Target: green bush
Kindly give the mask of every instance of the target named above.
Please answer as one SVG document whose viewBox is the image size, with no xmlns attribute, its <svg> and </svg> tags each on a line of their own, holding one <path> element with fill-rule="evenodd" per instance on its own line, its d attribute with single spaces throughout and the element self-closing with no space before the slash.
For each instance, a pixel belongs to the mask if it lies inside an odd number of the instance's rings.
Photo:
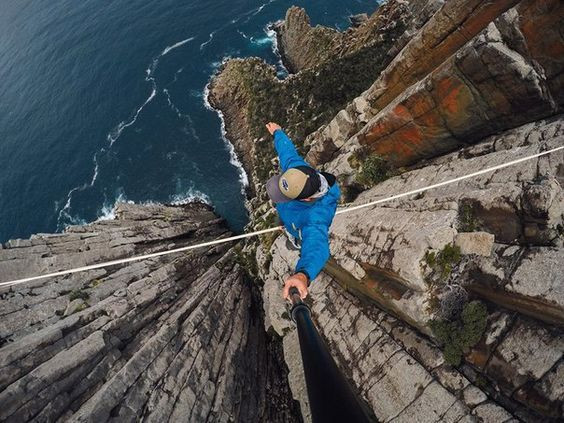
<svg viewBox="0 0 564 423">
<path fill-rule="evenodd" d="M 391 177 L 393 173 L 391 168 L 387 161 L 380 156 L 374 154 L 368 156 L 361 162 L 360 169 L 356 177 L 356 182 L 367 188 L 371 187 L 386 180 Z"/>
<path fill-rule="evenodd" d="M 88 300 L 90 298 L 89 293 L 81 289 L 77 289 L 72 291 L 69 296 L 69 300 L 72 301 L 76 299 L 81 299 L 84 301 Z"/>
<path fill-rule="evenodd" d="M 479 342 L 485 330 L 487 322 L 487 309 L 485 305 L 478 301 L 472 301 L 464 306 L 462 314 L 459 320 L 453 322 L 442 320 L 432 320 L 429 324 L 432 331 L 437 340 L 443 345 L 443 353 L 445 360 L 448 364 L 456 366 L 460 364 L 463 356 L 468 350 Z"/>
<path fill-rule="evenodd" d="M 474 212 L 470 204 L 464 203 L 459 208 L 459 214 L 458 218 L 459 222 L 459 231 L 464 232 L 473 232 L 477 230 L 478 225 L 475 215 L 474 217 Z"/>
<path fill-rule="evenodd" d="M 433 276 L 436 275 L 440 281 L 446 281 L 450 275 L 453 269 L 461 260 L 461 252 L 459 247 L 448 243 L 443 249 L 437 253 L 430 251 L 426 251 L 424 258 L 425 262 L 433 272 Z"/>
</svg>

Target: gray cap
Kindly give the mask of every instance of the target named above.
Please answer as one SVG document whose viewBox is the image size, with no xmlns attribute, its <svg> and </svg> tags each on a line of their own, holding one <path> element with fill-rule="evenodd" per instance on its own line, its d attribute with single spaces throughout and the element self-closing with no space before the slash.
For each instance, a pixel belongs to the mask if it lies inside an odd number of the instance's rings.
<svg viewBox="0 0 564 423">
<path fill-rule="evenodd" d="M 283 203 L 295 200 L 299 200 L 307 198 L 315 194 L 318 190 L 321 184 L 319 176 L 315 170 L 308 166 L 299 166 L 297 167 L 288 169 L 281 175 L 274 176 L 268 180 L 266 186 L 267 192 L 271 200 L 276 203 Z"/>
<path fill-rule="evenodd" d="M 285 196 L 281 191 L 279 187 L 279 183 L 282 175 L 276 175 L 267 180 L 266 187 L 267 193 L 270 199 L 275 203 L 283 203 L 288 202 L 293 200 Z"/>
</svg>

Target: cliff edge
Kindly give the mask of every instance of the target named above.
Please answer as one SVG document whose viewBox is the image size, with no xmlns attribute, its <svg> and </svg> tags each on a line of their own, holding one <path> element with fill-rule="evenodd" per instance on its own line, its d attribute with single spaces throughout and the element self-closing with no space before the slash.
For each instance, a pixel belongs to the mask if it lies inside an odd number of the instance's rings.
<svg viewBox="0 0 564 423">
<path fill-rule="evenodd" d="M 330 231 L 332 257 L 317 280 L 312 283 L 309 300 L 314 320 L 343 373 L 380 422 L 557 422 L 564 417 L 564 154 L 559 151 L 511 167 L 337 217 Z M 284 61 L 293 75 L 280 81 L 273 67 L 256 58 L 227 60 L 209 84 L 209 102 L 224 113 L 227 134 L 250 177 L 251 229 L 275 226 L 276 214 L 265 194 L 264 181 L 278 170 L 272 143 L 263 126 L 267 121 L 279 121 L 311 164 L 335 174 L 343 190 L 342 207 L 361 204 L 455 178 L 564 145 L 564 3 L 557 0 L 389 0 L 345 32 L 311 25 L 306 11 L 293 6 L 275 27 Z M 288 250 L 284 235 L 273 233 L 235 245 L 229 244 L 5 288 L 0 291 L 0 420 L 13 421 L 311 421 L 296 331 L 279 290 L 292 269 L 300 252 Z M 122 204 L 116 209 L 116 219 L 71 227 L 62 234 L 40 234 L 0 246 L 0 275 L 10 279 L 173 248 L 230 236 L 223 222 L 203 203 L 180 206 Z"/>
<path fill-rule="evenodd" d="M 228 244 L 173 256 L 166 256 L 2 289 L 0 333 L 0 420 L 5 421 L 256 421 L 302 421 L 289 392 L 279 342 L 264 331 L 259 288 L 248 279 L 238 263 L 237 252 Z M 195 242 L 227 237 L 230 233 L 208 205 L 194 203 L 184 206 L 139 205 L 121 204 L 116 211 L 116 219 L 68 228 L 64 234 L 36 235 L 30 239 L 9 241 L 0 251 L 0 274 L 6 278 L 37 274 L 189 245 Z"/>
<path fill-rule="evenodd" d="M 337 216 L 330 232 L 332 258 L 311 289 L 314 318 L 342 369 L 380 421 L 557 421 L 563 414 L 564 393 L 560 383 L 564 369 L 564 294 L 562 280 L 564 257 L 564 155 L 560 152 L 519 165 L 355 213 Z M 453 178 L 563 145 L 563 100 L 564 41 L 560 30 L 564 9 L 561 2 L 548 0 L 496 1 L 389 1 L 358 25 L 342 33 L 324 27 L 312 27 L 304 9 L 293 7 L 276 27 L 280 49 L 293 74 L 285 81 L 276 80 L 272 69 L 258 59 L 229 60 L 212 82 L 213 103 L 226 114 L 228 136 L 243 154 L 254 183 L 253 225 L 257 230 L 272 225 L 276 217 L 261 184 L 277 170 L 275 156 L 262 124 L 273 119 L 284 127 L 310 163 L 338 176 L 346 205 L 357 205 Z M 290 274 L 299 253 L 287 250 L 284 236 L 266 236 L 244 248 L 248 267 L 264 282 L 265 327 L 282 335 L 291 388 L 306 420 L 310 419 L 295 330 L 283 310 L 278 291 L 285 277 Z M 271 103 L 260 96 L 271 90 L 285 94 Z M 322 89 L 328 82 L 335 90 Z"/>
</svg>

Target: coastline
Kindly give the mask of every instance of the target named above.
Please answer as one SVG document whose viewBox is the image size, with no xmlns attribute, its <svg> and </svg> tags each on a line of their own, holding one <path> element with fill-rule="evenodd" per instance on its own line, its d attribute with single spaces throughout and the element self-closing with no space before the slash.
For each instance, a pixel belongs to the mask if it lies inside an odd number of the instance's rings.
<svg viewBox="0 0 564 423">
<path fill-rule="evenodd" d="M 206 85 L 203 92 L 203 102 L 205 108 L 216 113 L 220 119 L 221 131 L 221 136 L 225 144 L 230 155 L 230 163 L 235 167 L 236 167 L 239 173 L 239 179 L 241 186 L 241 194 L 246 195 L 250 185 L 247 171 L 242 162 L 237 155 L 234 144 L 230 140 L 226 127 L 226 123 L 224 113 L 219 109 L 213 106 L 210 101 L 210 87 L 214 76 L 212 75 L 211 79 Z M 228 59 L 224 59 L 222 64 Z"/>
</svg>

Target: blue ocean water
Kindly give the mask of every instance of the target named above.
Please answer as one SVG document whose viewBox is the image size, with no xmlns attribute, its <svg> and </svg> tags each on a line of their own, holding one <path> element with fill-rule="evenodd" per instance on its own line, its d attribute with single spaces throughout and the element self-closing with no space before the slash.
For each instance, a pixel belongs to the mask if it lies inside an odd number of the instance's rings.
<svg viewBox="0 0 564 423">
<path fill-rule="evenodd" d="M 0 11 L 0 242 L 13 238 L 24 238 L 33 233 L 59 231 L 69 224 L 83 223 L 109 217 L 116 201 L 182 203 L 198 197 L 210 203 L 235 231 L 241 231 L 247 220 L 243 190 L 246 178 L 222 133 L 218 114 L 206 107 L 204 91 L 210 77 L 226 57 L 258 56 L 280 67 L 279 60 L 273 50 L 273 37 L 266 30 L 268 24 L 284 17 L 286 9 L 294 4 L 306 8 L 314 23 L 346 29 L 350 14 L 373 11 L 378 0 L 116 0 L 109 2 L 88 0 L 2 0 Z"/>
</svg>

